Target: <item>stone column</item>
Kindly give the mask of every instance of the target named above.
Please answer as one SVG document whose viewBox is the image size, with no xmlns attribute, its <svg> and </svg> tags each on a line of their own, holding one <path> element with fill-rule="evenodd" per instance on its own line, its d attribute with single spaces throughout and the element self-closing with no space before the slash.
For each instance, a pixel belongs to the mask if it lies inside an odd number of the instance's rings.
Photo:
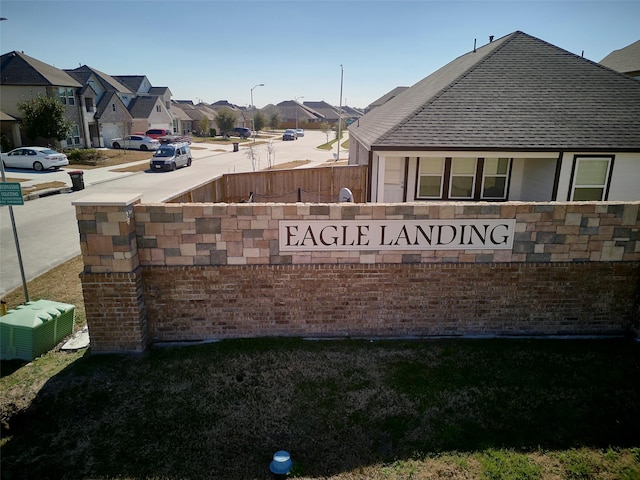
<svg viewBox="0 0 640 480">
<path fill-rule="evenodd" d="M 148 337 L 141 271 L 136 238 L 136 224 L 134 216 L 134 205 L 140 202 L 141 195 L 121 194 L 97 194 L 88 196 L 73 203 L 76 209 L 84 271 L 80 275 L 81 279 L 92 353 L 110 353 L 141 352 L 146 349 Z"/>
</svg>

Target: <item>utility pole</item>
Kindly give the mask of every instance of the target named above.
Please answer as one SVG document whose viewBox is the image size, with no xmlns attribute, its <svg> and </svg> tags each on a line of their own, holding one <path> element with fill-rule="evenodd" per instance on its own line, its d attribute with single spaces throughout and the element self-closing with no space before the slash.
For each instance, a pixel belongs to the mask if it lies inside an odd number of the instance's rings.
<svg viewBox="0 0 640 480">
<path fill-rule="evenodd" d="M 341 127 L 342 105 L 343 82 L 343 66 L 341 63 L 341 71 L 340 94 L 340 101 L 338 123 L 337 151 L 336 162 L 339 160 L 340 149 L 341 133 Z"/>
<path fill-rule="evenodd" d="M 296 122 L 295 127 L 297 131 L 298 127 L 298 99 L 304 98 L 304 96 L 299 96 L 301 97 L 296 97 L 294 98 L 295 108 L 295 116 Z"/>
</svg>

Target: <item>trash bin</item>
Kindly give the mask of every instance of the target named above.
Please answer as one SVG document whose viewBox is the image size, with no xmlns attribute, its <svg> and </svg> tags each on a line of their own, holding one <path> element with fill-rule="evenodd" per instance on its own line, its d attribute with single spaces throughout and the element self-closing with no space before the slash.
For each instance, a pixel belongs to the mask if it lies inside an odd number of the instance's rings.
<svg viewBox="0 0 640 480">
<path fill-rule="evenodd" d="M 84 189 L 83 171 L 79 170 L 74 170 L 76 171 L 72 171 L 68 172 L 71 178 L 72 184 L 72 190 L 75 191 L 79 191 Z"/>
<path fill-rule="evenodd" d="M 239 143 L 237 142 L 233 142 L 233 152 L 238 152 L 239 150 Z"/>
</svg>

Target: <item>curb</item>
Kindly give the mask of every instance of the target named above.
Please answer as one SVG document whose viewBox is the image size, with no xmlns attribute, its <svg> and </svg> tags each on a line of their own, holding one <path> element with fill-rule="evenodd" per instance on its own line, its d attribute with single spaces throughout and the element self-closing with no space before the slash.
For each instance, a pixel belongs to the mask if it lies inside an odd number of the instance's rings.
<svg viewBox="0 0 640 480">
<path fill-rule="evenodd" d="M 34 200 L 40 198 L 62 193 L 68 193 L 73 191 L 71 187 L 65 186 L 66 187 L 61 187 L 45 189 L 30 193 L 22 196 L 24 201 Z"/>
</svg>

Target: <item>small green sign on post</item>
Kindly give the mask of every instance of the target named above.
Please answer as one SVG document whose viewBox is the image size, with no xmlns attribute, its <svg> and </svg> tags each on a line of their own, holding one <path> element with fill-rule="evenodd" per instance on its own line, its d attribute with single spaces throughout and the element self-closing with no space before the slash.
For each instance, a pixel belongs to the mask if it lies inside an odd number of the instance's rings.
<svg viewBox="0 0 640 480">
<path fill-rule="evenodd" d="M 8 182 L 0 182 L 0 205 L 23 205 L 24 201 L 20 183 Z"/>
</svg>

